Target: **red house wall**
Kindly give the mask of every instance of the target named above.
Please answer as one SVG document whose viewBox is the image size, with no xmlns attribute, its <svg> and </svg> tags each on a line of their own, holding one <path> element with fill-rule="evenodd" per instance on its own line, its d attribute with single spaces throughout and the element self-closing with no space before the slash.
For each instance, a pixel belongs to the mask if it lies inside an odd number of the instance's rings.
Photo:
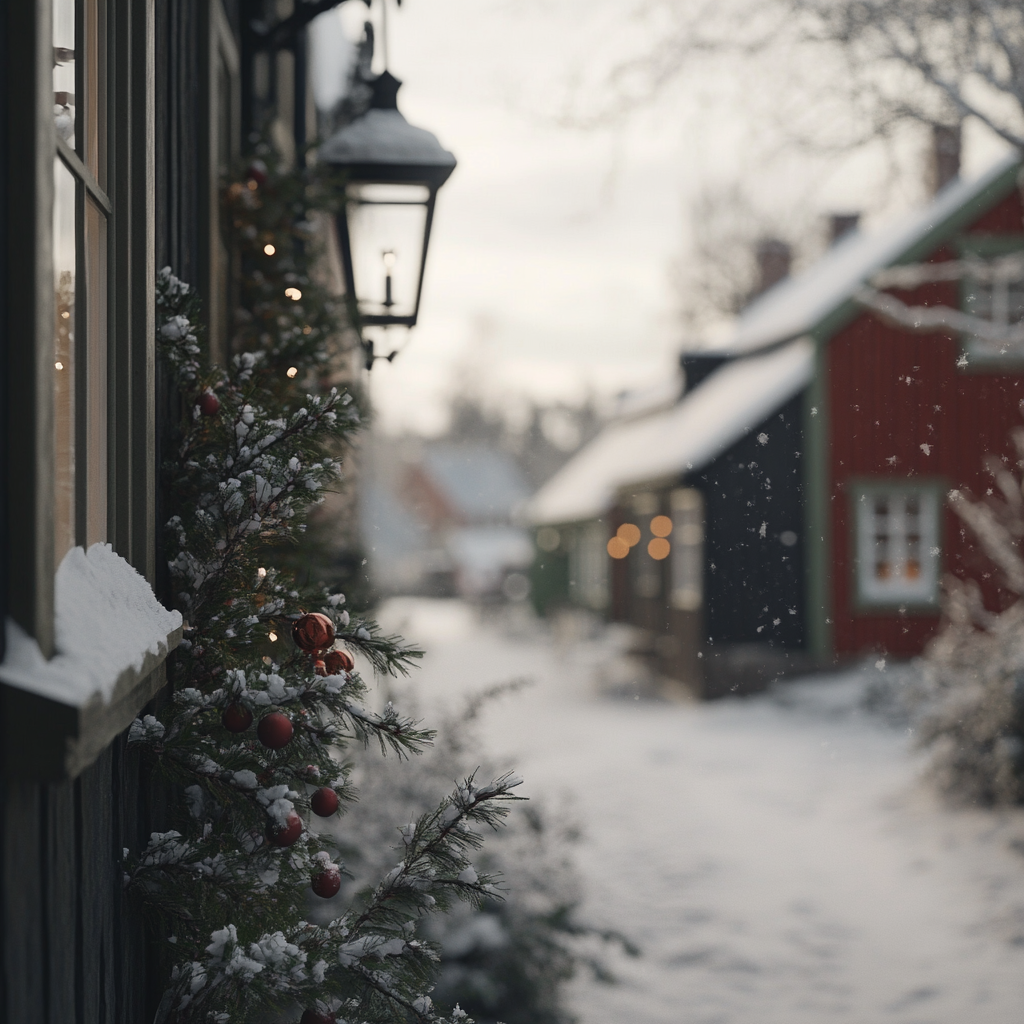
<svg viewBox="0 0 1024 1024">
<path fill-rule="evenodd" d="M 992 484 L 982 462 L 988 453 L 1016 458 L 1007 432 L 1022 421 L 1019 405 L 1024 396 L 1024 373 L 965 371 L 955 366 L 961 350 L 957 340 L 936 334 L 916 335 L 887 325 L 866 313 L 836 334 L 827 347 L 825 369 L 830 422 L 829 473 L 834 651 L 842 656 L 879 650 L 902 656 L 918 653 L 939 624 L 938 612 L 897 614 L 889 610 L 870 611 L 854 607 L 854 520 L 848 492 L 852 479 L 870 477 L 900 481 L 922 477 L 942 480 L 946 488 L 967 488 L 980 495 Z M 955 515 L 944 510 L 942 571 L 980 579 L 993 568 L 976 549 Z M 1023 210 L 1015 193 L 980 218 L 969 231 L 1021 234 Z M 958 306 L 958 290 L 955 284 L 931 285 L 900 297 L 913 304 Z M 1002 602 L 998 589 L 990 581 L 985 598 L 991 608 Z M 932 259 L 952 259 L 951 250 L 940 250 Z M 930 446 L 930 455 L 921 450 L 922 443 Z"/>
</svg>

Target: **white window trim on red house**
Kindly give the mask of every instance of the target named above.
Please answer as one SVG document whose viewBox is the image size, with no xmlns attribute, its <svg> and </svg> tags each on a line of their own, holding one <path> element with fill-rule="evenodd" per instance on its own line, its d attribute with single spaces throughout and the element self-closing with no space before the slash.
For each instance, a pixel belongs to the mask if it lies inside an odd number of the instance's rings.
<svg viewBox="0 0 1024 1024">
<path fill-rule="evenodd" d="M 874 484 L 860 488 L 855 495 L 855 563 L 857 604 L 862 607 L 904 605 L 937 605 L 941 562 L 941 496 L 938 488 L 932 485 L 914 486 L 901 483 L 889 485 Z"/>
</svg>

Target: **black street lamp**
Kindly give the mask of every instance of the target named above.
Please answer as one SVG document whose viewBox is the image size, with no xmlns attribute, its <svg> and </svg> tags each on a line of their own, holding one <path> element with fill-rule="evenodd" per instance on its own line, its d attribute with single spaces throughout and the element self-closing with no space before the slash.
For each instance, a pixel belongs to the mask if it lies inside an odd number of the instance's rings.
<svg viewBox="0 0 1024 1024">
<path fill-rule="evenodd" d="M 401 83 L 386 70 L 372 82 L 373 95 L 369 110 L 331 136 L 318 150 L 318 160 L 337 169 L 344 175 L 345 201 L 336 219 L 346 290 L 357 311 L 360 326 L 412 326 L 416 325 L 436 194 L 456 166 L 456 160 L 429 131 L 411 126 L 397 109 L 397 94 Z"/>
</svg>

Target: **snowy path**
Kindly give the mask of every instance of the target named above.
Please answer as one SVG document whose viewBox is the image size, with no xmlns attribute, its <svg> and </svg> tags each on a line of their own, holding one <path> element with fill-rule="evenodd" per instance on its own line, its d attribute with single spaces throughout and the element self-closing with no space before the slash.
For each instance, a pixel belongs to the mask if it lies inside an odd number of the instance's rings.
<svg viewBox="0 0 1024 1024">
<path fill-rule="evenodd" d="M 906 737 L 854 710 L 855 681 L 796 685 L 790 706 L 770 697 L 698 706 L 600 698 L 593 693 L 593 663 L 609 653 L 593 642 L 564 647 L 482 626 L 459 604 L 401 599 L 384 608 L 383 621 L 429 648 L 415 680 L 425 706 L 520 675 L 535 685 L 492 706 L 483 723 L 489 746 L 526 777 L 525 793 L 555 798 L 568 790 L 587 836 L 576 855 L 588 890 L 583 915 L 595 924 L 620 928 L 643 947 L 644 957 L 613 964 L 623 984 L 609 988 L 584 978 L 572 993 L 582 1024 L 876 1024 L 1017 1024 L 1024 1016 L 1024 815 L 943 811 L 917 781 L 921 760 L 908 752 Z"/>
</svg>

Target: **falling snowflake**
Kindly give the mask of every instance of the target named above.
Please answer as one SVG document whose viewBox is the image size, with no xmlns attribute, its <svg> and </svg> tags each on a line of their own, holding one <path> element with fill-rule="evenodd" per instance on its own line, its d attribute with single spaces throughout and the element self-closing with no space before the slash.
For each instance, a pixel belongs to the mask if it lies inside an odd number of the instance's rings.
<svg viewBox="0 0 1024 1024">
<path fill-rule="evenodd" d="M 931 450 L 931 444 L 923 443 L 919 445 L 920 450 L 927 456 L 930 456 Z"/>
<path fill-rule="evenodd" d="M 899 458 L 894 455 L 886 458 L 886 462 L 890 465 L 895 465 Z"/>
<path fill-rule="evenodd" d="M 875 668 L 880 671 L 884 671 L 886 664 L 886 660 L 883 658 L 879 658 L 875 663 Z"/>
<path fill-rule="evenodd" d="M 763 521 L 760 527 L 759 534 L 760 538 L 765 539 L 767 530 L 767 525 L 766 521 Z"/>
<path fill-rule="evenodd" d="M 757 437 L 758 442 L 762 445 L 766 445 L 768 441 L 768 436 L 766 432 L 761 432 Z"/>
<path fill-rule="evenodd" d="M 968 363 L 968 359 L 966 353 L 963 353 L 959 358 L 956 363 L 957 368 L 963 368 L 967 367 Z"/>
<path fill-rule="evenodd" d="M 812 417 L 817 415 L 818 411 L 817 407 L 812 407 L 811 410 L 811 415 Z"/>
</svg>

